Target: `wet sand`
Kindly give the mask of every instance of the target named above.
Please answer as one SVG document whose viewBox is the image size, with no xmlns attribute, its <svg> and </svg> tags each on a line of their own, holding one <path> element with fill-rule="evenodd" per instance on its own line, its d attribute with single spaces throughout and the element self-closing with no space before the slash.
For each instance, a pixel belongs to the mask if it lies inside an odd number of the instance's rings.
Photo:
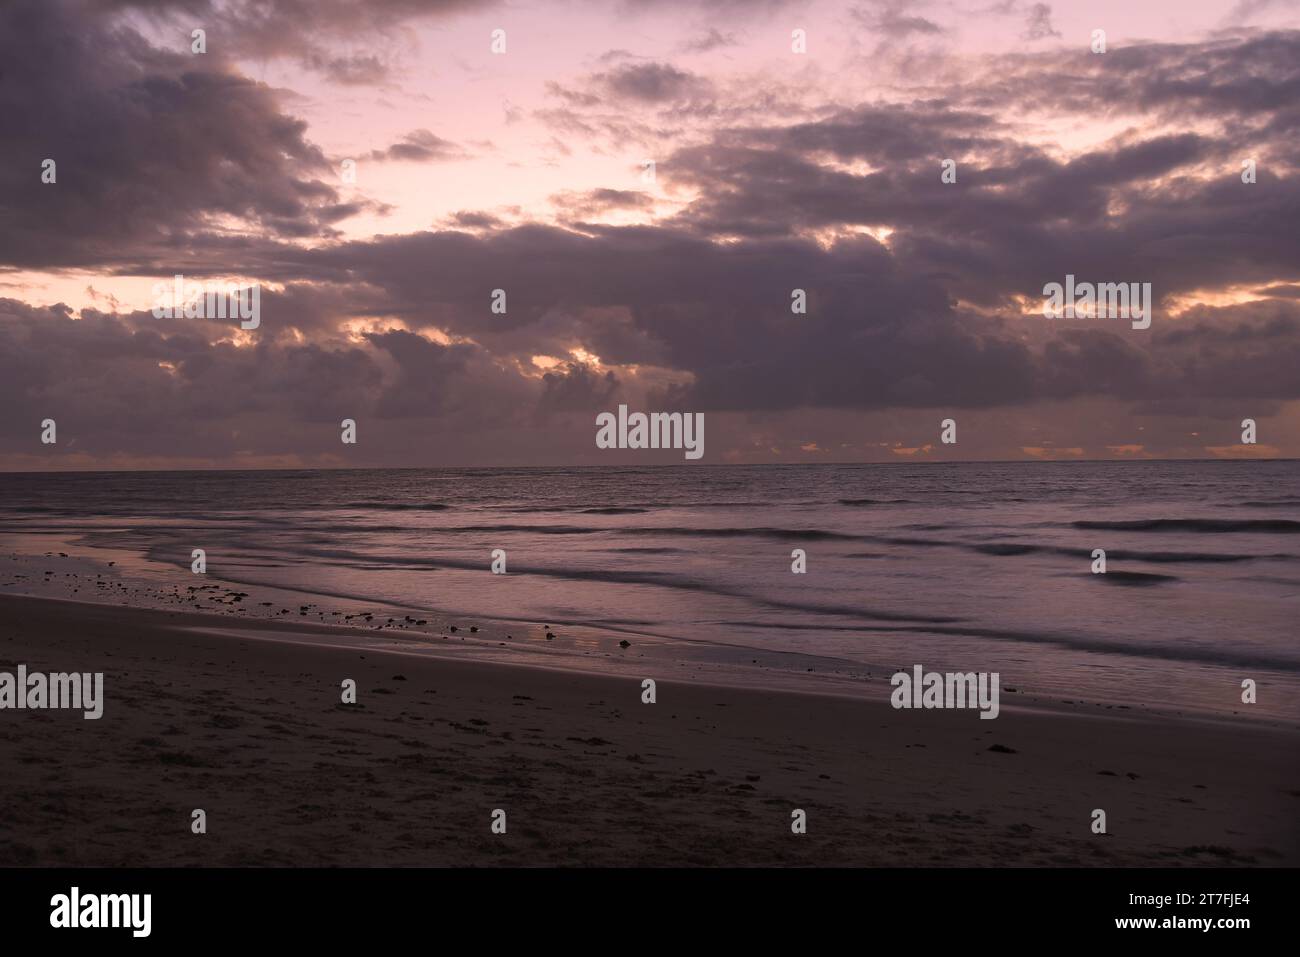
<svg viewBox="0 0 1300 957">
<path fill-rule="evenodd" d="M 0 711 L 0 862 L 9 865 L 512 865 L 809 865 L 936 866 L 1300 865 L 1300 733 L 1249 721 L 1047 713 L 1007 708 L 992 722 L 971 711 L 896 711 L 881 701 L 714 686 L 658 678 L 657 704 L 642 704 L 640 680 L 341 646 L 307 644 L 312 624 L 253 622 L 209 615 L 0 595 L 0 670 L 104 671 L 104 718 L 90 722 L 74 711 Z M 358 704 L 341 704 L 340 685 L 348 677 L 357 682 Z M 207 834 L 191 834 L 191 810 L 206 810 Z M 1090 833 L 1095 808 L 1107 812 L 1107 835 Z M 807 812 L 807 834 L 790 832 L 795 808 Z M 493 810 L 506 811 L 506 834 L 491 833 Z"/>
</svg>

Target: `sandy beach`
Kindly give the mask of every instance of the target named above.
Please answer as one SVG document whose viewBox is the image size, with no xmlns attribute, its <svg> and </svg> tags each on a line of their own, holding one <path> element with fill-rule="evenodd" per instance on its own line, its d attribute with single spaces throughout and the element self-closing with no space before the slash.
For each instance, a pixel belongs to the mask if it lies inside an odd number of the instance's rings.
<svg viewBox="0 0 1300 957">
<path fill-rule="evenodd" d="M 1297 732 L 1260 723 L 1005 710 L 996 721 L 981 721 L 975 712 L 895 711 L 886 702 L 659 680 L 657 704 L 643 704 L 638 680 L 427 655 L 314 644 L 312 624 L 252 622 L 204 614 L 0 596 L 0 669 L 104 671 L 104 715 L 95 721 L 72 711 L 3 711 L 0 862 L 10 865 L 154 866 L 805 865 L 929 866 L 1294 865 L 1299 863 Z M 357 681 L 358 704 L 341 704 L 340 685 L 347 677 Z M 1089 831 L 1095 808 L 1107 811 L 1107 835 Z M 207 814 L 207 834 L 190 833 L 194 808 Z M 807 812 L 807 834 L 790 831 L 795 808 Z M 506 811 L 506 834 L 490 832 L 493 810 Z"/>
</svg>

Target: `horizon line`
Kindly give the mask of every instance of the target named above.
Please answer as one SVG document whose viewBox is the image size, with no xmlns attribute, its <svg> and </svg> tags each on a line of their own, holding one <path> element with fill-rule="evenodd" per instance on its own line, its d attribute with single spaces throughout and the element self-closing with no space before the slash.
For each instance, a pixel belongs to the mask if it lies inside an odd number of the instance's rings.
<svg viewBox="0 0 1300 957">
<path fill-rule="evenodd" d="M 60 475 L 214 473 L 235 472 L 260 473 L 398 471 L 469 471 L 611 469 L 773 468 L 840 467 L 872 467 L 986 465 L 1136 464 L 1175 463 L 1219 463 L 1226 464 L 1288 462 L 1300 462 L 1300 457 L 1249 457 L 1233 458 L 1211 457 L 1167 457 L 1157 458 L 965 459 L 947 461 L 936 460 L 781 462 L 719 463 L 647 463 L 636 465 L 626 463 L 557 465 L 535 464 L 504 465 L 362 466 L 318 466 L 251 468 L 247 467 L 149 468 L 81 468 L 33 470 L 19 469 L 0 469 L 0 476 L 23 475 Z"/>
</svg>

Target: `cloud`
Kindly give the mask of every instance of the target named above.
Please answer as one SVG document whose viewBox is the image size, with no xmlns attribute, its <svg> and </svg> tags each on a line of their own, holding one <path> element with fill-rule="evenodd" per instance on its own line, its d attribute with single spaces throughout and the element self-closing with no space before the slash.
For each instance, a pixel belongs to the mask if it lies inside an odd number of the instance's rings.
<svg viewBox="0 0 1300 957">
<path fill-rule="evenodd" d="M 388 67 L 375 55 L 363 55 L 324 57 L 317 55 L 311 55 L 306 58 L 306 63 L 312 68 L 321 72 L 333 82 L 343 85 L 353 85 L 360 86 L 381 84 L 388 76 Z"/>
<path fill-rule="evenodd" d="M 543 377 L 543 392 L 539 405 L 540 412 L 565 411 L 592 411 L 607 410 L 614 404 L 620 385 L 618 378 L 611 370 L 602 374 L 585 364 L 576 362 L 566 362 L 561 368 L 545 373 Z"/>
<path fill-rule="evenodd" d="M 282 112 L 276 91 L 209 61 L 159 50 L 125 27 L 112 28 L 95 18 L 76 19 L 71 4 L 57 1 L 0 5 L 0 59 L 9 82 L 0 84 L 0 116 L 4 116 L 0 160 L 0 264 L 15 266 L 87 266 L 179 257 L 238 228 L 277 238 L 330 237 L 336 222 L 361 210 L 361 204 L 342 202 L 333 185 L 334 174 L 321 150 L 307 139 L 305 123 Z M 47 158 L 56 161 L 56 183 L 41 183 L 41 162 Z"/>
<path fill-rule="evenodd" d="M 519 93 L 551 92 L 560 108 L 533 113 L 578 157 L 602 147 L 612 169 L 633 143 L 658 142 L 657 191 L 559 179 L 544 204 L 430 214 L 437 225 L 414 233 L 345 237 L 337 224 L 369 206 L 341 199 L 331 164 L 280 91 L 248 79 L 226 59 L 158 49 L 124 22 L 61 1 L 1 6 L 0 265 L 45 272 L 85 266 L 104 276 L 243 275 L 263 282 L 262 327 L 245 336 L 231 323 L 155 319 L 98 297 L 86 310 L 9 300 L 0 300 L 0 453 L 32 456 L 33 423 L 50 416 L 83 456 L 337 462 L 339 419 L 358 418 L 368 461 L 399 462 L 434 452 L 412 439 L 430 435 L 452 460 L 590 454 L 591 411 L 617 402 L 711 413 L 711 435 L 741 458 L 863 445 L 862 422 L 935 421 L 932 410 L 1005 418 L 1003 452 L 1056 457 L 1111 445 L 1113 455 L 1184 449 L 1185 433 L 1113 434 L 1082 414 L 1103 404 L 1114 418 L 1285 416 L 1300 399 L 1300 237 L 1294 228 L 1300 195 L 1295 169 L 1300 32 L 1276 32 L 1182 44 L 1130 44 L 1107 53 L 1105 67 L 1085 52 L 984 57 L 937 74 L 909 98 L 846 101 L 787 98 L 787 81 L 697 74 L 665 61 L 609 57 L 596 73 Z M 1142 334 L 1121 321 L 1054 322 L 1041 317 L 1042 287 L 1071 273 L 1083 281 L 1150 281 L 1157 303 L 1152 329 Z M 279 55 L 339 55 L 362 76 L 383 63 L 316 43 L 374 13 L 305 5 L 311 42 L 286 39 Z M 368 156 L 372 161 L 438 162 L 467 156 L 460 146 L 421 127 Z M 913 7 L 890 2 L 864 11 L 902 36 L 933 36 Z M 932 426 L 871 453 L 879 458 L 931 454 Z M 411 3 L 380 5 L 399 21 L 464 7 Z M 197 1 L 152 5 L 165 17 L 217 9 Z M 1022 425 L 1039 411 L 1061 427 L 1051 438 Z M 259 23 L 284 25 L 294 6 L 272 3 Z M 1239 180 L 1245 149 L 1260 162 L 1257 184 Z M 1106 135 L 1055 143 L 1056 130 L 1101 129 Z M 58 159 L 58 183 L 40 184 L 40 159 Z M 807 314 L 790 311 L 793 289 L 806 290 Z M 509 294 L 505 315 L 489 308 L 495 288 Z M 957 183 L 940 181 L 944 158 L 956 160 Z"/>
<path fill-rule="evenodd" d="M 594 217 L 607 212 L 619 210 L 632 211 L 644 211 L 654 208 L 654 198 L 647 192 L 601 188 L 580 193 L 568 191 L 550 196 L 550 202 L 561 210 L 566 218 L 577 220 Z"/>
<path fill-rule="evenodd" d="M 723 33 L 715 27 L 711 27 L 706 31 L 685 43 L 679 48 L 685 53 L 706 53 L 718 49 L 735 46 L 737 42 L 734 33 Z"/>
<path fill-rule="evenodd" d="M 391 145 L 385 149 L 372 151 L 369 158 L 376 161 L 437 162 L 468 159 L 470 155 L 459 145 L 439 137 L 426 129 L 417 129 L 407 134 L 398 142 Z"/>
<path fill-rule="evenodd" d="M 310 258 L 377 289 L 376 298 L 409 323 L 429 322 L 453 335 L 471 338 L 499 356 L 560 355 L 579 346 L 613 367 L 653 365 L 683 373 L 675 392 L 680 401 L 705 410 L 954 406 L 968 409 L 1102 394 L 1136 400 L 1200 396 L 1300 398 L 1300 382 L 1290 370 L 1300 356 L 1299 303 L 1276 299 L 1190 311 L 1179 323 L 1160 315 L 1147 339 L 1120 321 L 1059 326 L 1039 316 L 984 314 L 953 301 L 947 278 L 926 261 L 901 260 L 869 236 L 845 237 L 827 247 L 808 240 L 754 238 L 724 246 L 675 228 L 589 226 L 584 233 L 530 226 L 472 236 L 427 234 L 348 244 Z M 486 289 L 507 288 L 509 315 L 496 317 L 487 308 Z M 808 290 L 808 315 L 790 314 L 791 291 Z M 1220 333 L 1211 340 L 1198 322 Z"/>
<path fill-rule="evenodd" d="M 936 36 L 945 33 L 944 29 L 932 20 L 913 13 L 906 12 L 912 4 L 907 0 L 871 0 L 871 2 L 850 9 L 851 16 L 876 33 L 893 40 L 903 39 L 913 35 Z"/>
<path fill-rule="evenodd" d="M 1025 29 L 1022 35 L 1027 40 L 1037 40 L 1049 37 L 1061 37 L 1060 32 L 1056 30 L 1051 21 L 1051 5 L 1039 2 L 1029 5 L 1025 13 Z"/>
<path fill-rule="evenodd" d="M 593 85 L 602 88 L 608 96 L 618 99 L 627 99 L 651 103 L 663 103 L 698 95 L 707 89 L 707 84 L 699 77 L 666 63 L 650 62 L 623 65 L 611 71 L 597 74 L 592 79 Z"/>
<path fill-rule="evenodd" d="M 1293 130 L 1279 119 L 1294 108 L 1281 91 L 1300 84 L 1300 69 L 1280 51 L 1300 54 L 1300 33 L 1132 51 L 1120 92 L 1107 81 L 1085 95 L 1075 84 L 1074 59 L 1031 57 L 1032 81 L 1023 57 L 1004 58 L 948 97 L 833 111 L 814 121 L 722 129 L 706 142 L 681 148 L 658 165 L 659 180 L 697 197 L 674 221 L 700 234 L 757 239 L 886 230 L 894 264 L 918 275 L 943 276 L 949 294 L 987 309 L 1008 308 L 1016 297 L 1037 297 L 1044 283 L 1072 274 L 1152 282 L 1158 298 L 1231 284 L 1294 281 L 1300 246 L 1292 224 L 1300 199 L 1292 155 Z M 1134 125 L 1108 140 L 1064 155 L 1025 140 L 1005 115 L 1045 101 L 1058 115 L 1133 117 Z M 1241 146 L 1229 132 L 1246 128 L 1266 182 L 1244 186 L 1239 177 Z M 1180 121 L 1191 100 L 1201 104 L 1200 132 L 1166 131 L 1160 124 Z M 957 184 L 941 185 L 938 166 L 942 158 L 957 159 Z"/>
<path fill-rule="evenodd" d="M 407 24 L 448 19 L 458 15 L 499 6 L 498 0 L 367 0 L 362 4 L 349 0 L 133 0 L 88 0 L 82 5 L 94 12 L 113 15 L 132 11 L 188 38 L 191 29 L 201 27 L 207 32 L 210 52 L 227 51 L 249 60 L 288 59 L 337 83 L 349 85 L 377 85 L 390 80 L 390 65 L 382 53 L 357 48 L 369 45 L 384 51 L 393 47 Z"/>
<path fill-rule="evenodd" d="M 478 211 L 467 211 L 463 210 L 455 213 L 450 217 L 450 225 L 471 229 L 491 229 L 503 227 L 505 223 L 499 217 Z"/>
</svg>

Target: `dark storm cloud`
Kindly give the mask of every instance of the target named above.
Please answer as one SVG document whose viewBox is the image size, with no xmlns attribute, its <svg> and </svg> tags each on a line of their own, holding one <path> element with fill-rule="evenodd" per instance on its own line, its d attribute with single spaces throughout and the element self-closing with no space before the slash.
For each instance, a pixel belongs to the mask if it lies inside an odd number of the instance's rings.
<svg viewBox="0 0 1300 957">
<path fill-rule="evenodd" d="M 118 263 L 127 257 L 165 257 L 185 247 L 221 216 L 240 221 L 269 237 L 331 236 L 331 224 L 357 211 L 357 206 L 340 202 L 325 155 L 307 140 L 305 123 L 281 113 L 275 92 L 236 73 L 203 67 L 220 62 L 160 51 L 126 28 L 112 28 L 96 18 L 78 18 L 71 3 L 19 3 L 0 5 L 0 115 L 5 133 L 0 139 L 0 264 L 23 266 L 83 266 Z M 58 178 L 52 185 L 41 182 L 42 162 L 54 159 Z"/>
<path fill-rule="evenodd" d="M 191 28 L 206 29 L 210 51 L 244 59 L 290 58 L 336 82 L 350 85 L 383 83 L 389 79 L 389 66 L 376 52 L 351 52 L 358 44 L 373 43 L 383 48 L 409 22 L 447 17 L 500 5 L 498 0 L 265 0 L 85 0 L 89 9 L 112 14 L 127 12 L 140 14 L 163 26 L 177 30 L 187 46 Z M 350 52 L 338 52 L 335 47 L 344 47 Z"/>
<path fill-rule="evenodd" d="M 238 349 L 227 343 L 211 342 L 201 320 L 156 321 L 146 314 L 135 319 L 85 311 L 75 320 L 63 307 L 37 309 L 5 299 L 0 304 L 0 400 L 13 414 L 6 414 L 3 439 L 10 450 L 30 447 L 30 423 L 54 417 L 68 439 L 80 436 L 79 451 L 112 451 L 123 447 L 139 454 L 207 448 L 215 454 L 231 449 L 230 424 L 249 414 L 315 420 L 337 405 L 359 405 L 375 376 L 369 360 L 358 350 L 264 345 L 256 349 Z"/>
<path fill-rule="evenodd" d="M 1300 303 L 1280 299 L 1220 309 L 1201 308 L 1171 328 L 1154 327 L 1149 341 L 1113 327 L 1063 328 L 1037 350 L 1025 343 L 1022 329 L 971 314 L 950 301 L 942 282 L 899 273 L 884 248 L 864 237 L 825 249 L 799 241 L 755 241 L 727 248 L 670 230 L 609 228 L 588 236 L 531 227 L 475 238 L 429 233 L 325 251 L 317 268 L 353 279 L 330 296 L 299 288 L 263 300 L 263 325 L 249 347 L 218 340 L 207 320 L 156 320 L 146 314 L 118 316 L 0 302 L 0 400 L 8 410 L 1 440 L 10 451 L 32 447 L 32 424 L 53 416 L 79 451 L 218 455 L 239 450 L 337 449 L 337 421 L 353 416 L 373 431 L 385 422 L 428 421 L 418 430 L 523 428 L 547 414 L 596 408 L 639 395 L 614 374 L 567 361 L 539 380 L 516 373 L 532 349 L 553 354 L 578 343 L 613 364 L 658 363 L 690 377 L 649 397 L 656 407 L 777 412 L 786 409 L 975 408 L 1095 395 L 1164 404 L 1206 399 L 1296 398 L 1300 390 Z M 335 331 L 339 315 L 382 302 L 416 329 L 437 324 L 454 337 L 444 344 L 402 329 L 348 338 Z M 510 292 L 508 316 L 490 314 L 490 290 L 499 282 Z M 790 315 L 789 291 L 797 284 L 809 292 L 809 315 Z M 1040 328 L 1048 319 L 1014 319 Z"/>
<path fill-rule="evenodd" d="M 214 325 L 208 320 L 158 320 L 147 314 L 113 315 L 86 310 L 76 317 L 65 307 L 38 308 L 0 298 L 0 402 L 7 411 L 0 426 L 0 452 L 31 452 L 34 426 L 46 418 L 56 419 L 63 451 L 107 455 L 123 449 L 136 456 L 223 457 L 245 450 L 266 454 L 338 451 L 338 423 L 347 416 L 371 424 L 421 418 L 467 428 L 498 427 L 516 421 L 526 427 L 542 393 L 540 384 L 503 371 L 482 349 L 467 345 L 442 346 L 401 330 L 364 336 L 360 342 L 319 332 L 309 337 L 263 335 L 245 348 L 214 338 Z"/>
<path fill-rule="evenodd" d="M 1300 299 L 1300 285 L 1290 284 L 1278 284 L 1255 290 L 1254 294 L 1264 297 L 1273 298 Z"/>
<path fill-rule="evenodd" d="M 378 85 L 390 82 L 392 70 L 382 54 L 408 25 L 503 7 L 501 0 L 81 0 L 88 10 L 111 15 L 133 13 L 175 30 L 187 45 L 191 28 L 201 27 L 207 31 L 210 49 L 248 60 L 288 58 L 336 83 L 351 85 Z M 702 6 L 720 14 L 747 14 L 778 9 L 790 0 L 625 0 L 630 11 L 674 5 L 688 10 Z M 376 51 L 354 52 L 358 45 L 374 44 Z"/>
<path fill-rule="evenodd" d="M 539 412 L 564 411 L 590 412 L 608 409 L 615 404 L 620 385 L 618 378 L 612 371 L 601 374 L 586 365 L 575 362 L 567 362 L 561 367 L 543 375 L 543 392 L 539 405 Z"/>
<path fill-rule="evenodd" d="M 456 381 L 477 349 L 467 345 L 442 345 L 404 330 L 394 330 L 383 333 L 367 333 L 365 338 L 389 357 L 395 365 L 398 373 L 385 388 L 374 406 L 376 414 L 385 418 L 404 418 L 429 414 L 457 396 Z"/>
<path fill-rule="evenodd" d="M 750 144 L 790 154 L 805 154 L 823 150 L 842 160 L 867 159 L 878 162 L 905 163 L 923 162 L 933 156 L 936 149 L 944 149 L 947 156 L 955 152 L 988 151 L 1007 145 L 1009 132 L 1004 123 L 992 114 L 953 105 L 942 98 L 897 105 L 887 104 L 865 106 L 835 113 L 812 122 L 794 124 L 775 129 L 766 128 L 720 134 L 716 143 Z"/>
<path fill-rule="evenodd" d="M 974 407 L 1098 394 L 1137 398 L 1196 393 L 1201 381 L 1217 378 L 1214 394 L 1300 394 L 1300 378 L 1286 370 L 1296 351 L 1294 329 L 1288 322 L 1261 326 L 1256 334 L 1202 356 L 1199 341 L 1155 336 L 1149 341 L 1121 327 L 1062 328 L 1046 349 L 1031 348 L 1024 333 L 1047 335 L 1051 323 L 1040 315 L 996 320 L 965 310 L 951 300 L 949 278 L 931 271 L 909 272 L 884 247 L 867 237 L 842 240 L 826 250 L 808 241 L 754 239 L 735 245 L 715 244 L 671 229 L 590 227 L 587 236 L 543 227 L 525 227 L 476 237 L 428 234 L 340 247 L 320 255 L 355 279 L 378 288 L 395 313 L 417 326 L 424 320 L 485 344 L 495 355 L 559 352 L 575 342 L 615 366 L 650 362 L 690 374 L 695 383 L 681 397 L 700 409 L 875 408 L 902 406 Z M 507 316 L 490 313 L 489 292 L 504 287 L 510 299 Z M 793 288 L 808 290 L 808 316 L 789 313 Z M 1245 321 L 1257 306 L 1216 313 L 1224 321 Z M 621 308 L 630 319 L 625 324 L 609 318 Z M 1294 308 L 1293 302 L 1271 300 L 1270 308 Z"/>
<path fill-rule="evenodd" d="M 1300 133 L 1294 121 L 1300 106 L 1300 31 L 1277 31 L 1244 37 L 1185 44 L 1157 43 L 1113 46 L 1103 55 L 1092 54 L 1085 46 L 1072 52 L 997 57 L 961 88 L 962 100 L 972 108 L 993 110 L 1028 109 L 1075 113 L 1096 118 L 1128 115 L 1176 121 L 1214 121 L 1234 131 L 1257 128 L 1293 144 Z"/>
<path fill-rule="evenodd" d="M 1110 277 L 1115 281 L 1151 281 L 1159 297 L 1201 288 L 1293 278 L 1300 258 L 1300 234 L 1293 228 L 1300 208 L 1300 184 L 1292 175 L 1294 129 L 1278 119 L 1293 109 L 1287 95 L 1300 75 L 1300 32 L 1174 48 L 1151 46 L 1148 58 L 1128 49 L 1121 97 L 1113 74 L 1083 98 L 1072 59 L 1056 69 L 1037 58 L 1032 83 L 1017 57 L 1007 73 L 965 90 L 968 102 L 938 98 L 900 106 L 870 106 L 779 129 L 756 127 L 721 131 L 705 144 L 682 149 L 658 164 L 659 177 L 694 190 L 700 196 L 674 223 L 702 234 L 765 238 L 853 225 L 892 229 L 891 248 L 897 268 L 919 275 L 942 276 L 955 296 L 992 307 L 1014 295 L 1038 296 L 1043 284 L 1066 275 Z M 1134 114 L 1134 129 L 1063 159 L 1021 141 L 1001 112 L 1021 105 L 1031 86 L 1035 97 L 1121 118 L 1126 105 Z M 1201 125 L 1217 121 L 1232 132 L 1140 132 L 1143 116 L 1179 117 L 1195 104 Z M 1241 183 L 1241 160 L 1259 157 L 1258 183 Z M 940 161 L 957 160 L 957 183 L 940 185 Z M 824 161 L 827 154 L 841 164 L 865 164 L 865 169 L 840 169 Z M 1132 90 L 1146 90 L 1143 101 L 1132 102 Z"/>
</svg>

